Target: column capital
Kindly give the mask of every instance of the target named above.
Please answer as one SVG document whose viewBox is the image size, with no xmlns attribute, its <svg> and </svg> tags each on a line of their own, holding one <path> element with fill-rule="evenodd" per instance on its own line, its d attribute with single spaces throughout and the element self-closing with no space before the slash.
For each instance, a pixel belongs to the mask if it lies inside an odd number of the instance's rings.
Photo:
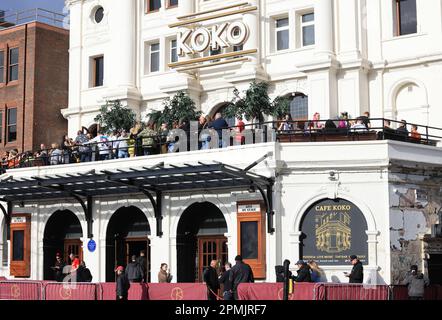
<svg viewBox="0 0 442 320">
<path fill-rule="evenodd" d="M 366 233 L 368 237 L 375 237 L 379 236 L 380 232 L 376 230 L 369 230 L 364 233 Z"/>
</svg>

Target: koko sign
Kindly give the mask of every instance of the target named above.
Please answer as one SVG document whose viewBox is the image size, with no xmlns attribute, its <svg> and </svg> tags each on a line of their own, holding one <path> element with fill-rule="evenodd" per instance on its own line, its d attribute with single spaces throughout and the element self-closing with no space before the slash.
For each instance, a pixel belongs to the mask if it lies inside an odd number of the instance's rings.
<svg viewBox="0 0 442 320">
<path fill-rule="evenodd" d="M 179 22 L 173 23 L 168 26 L 171 28 L 180 28 L 177 34 L 177 56 L 189 58 L 168 64 L 169 68 L 182 72 L 214 66 L 251 61 L 249 56 L 257 53 L 257 49 L 251 48 L 244 50 L 240 47 L 248 41 L 251 31 L 248 25 L 244 24 L 243 14 L 251 14 L 259 8 L 243 2 L 243 3 L 234 4 L 219 8 L 207 10 L 178 17 Z M 220 18 L 230 17 L 231 16 L 236 16 L 237 20 L 228 19 L 229 22 L 219 22 Z M 211 49 L 214 54 L 206 55 L 202 54 Z M 227 50 L 223 53 L 221 50 L 235 47 L 234 50 Z M 215 53 L 218 49 L 220 53 Z M 205 21 L 204 25 L 200 24 Z"/>
<path fill-rule="evenodd" d="M 368 263 L 367 224 L 361 210 L 352 203 L 342 199 L 334 200 L 327 199 L 318 202 L 311 207 L 304 216 L 301 226 L 302 235 L 300 249 L 300 256 L 305 260 L 314 260 L 321 265 L 349 265 L 349 255 L 356 255 L 364 264 Z"/>
<path fill-rule="evenodd" d="M 206 51 L 210 47 L 211 50 L 217 50 L 221 48 L 225 48 L 243 45 L 246 41 L 248 37 L 249 31 L 248 27 L 241 21 L 238 21 L 233 23 L 226 23 L 219 25 L 215 25 L 209 28 L 202 27 L 195 30 L 188 30 L 178 33 L 177 40 L 178 52 L 179 56 L 191 55 L 196 53 L 200 53 Z"/>
</svg>

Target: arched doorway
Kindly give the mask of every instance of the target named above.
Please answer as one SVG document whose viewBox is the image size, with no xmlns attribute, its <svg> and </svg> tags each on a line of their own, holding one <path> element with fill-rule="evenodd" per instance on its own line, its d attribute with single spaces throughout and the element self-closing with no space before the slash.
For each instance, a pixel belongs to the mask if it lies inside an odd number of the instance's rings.
<svg viewBox="0 0 442 320">
<path fill-rule="evenodd" d="M 350 255 L 357 255 L 360 261 L 365 264 L 368 264 L 368 249 L 367 222 L 361 210 L 355 204 L 343 199 L 325 199 L 317 202 L 310 207 L 303 216 L 300 227 L 301 234 L 300 253 L 300 258 L 304 260 L 314 260 L 323 266 L 348 265 L 348 259 Z"/>
<path fill-rule="evenodd" d="M 115 281 L 115 268 L 120 265 L 125 266 L 128 264 L 132 255 L 140 256 L 140 252 L 144 250 L 147 261 L 146 269 L 148 278 L 150 277 L 150 254 L 149 245 L 150 225 L 144 213 L 137 207 L 132 206 L 128 207 L 123 207 L 117 210 L 112 216 L 107 227 L 106 238 L 106 281 L 111 282 Z"/>
<path fill-rule="evenodd" d="M 59 210 L 52 214 L 45 227 L 43 243 L 44 259 L 44 280 L 54 280 L 54 274 L 51 268 L 55 262 L 56 253 L 61 253 L 65 262 L 69 264 L 69 254 L 72 253 L 79 256 L 81 261 L 83 258 L 83 252 L 81 239 L 83 236 L 82 228 L 79 220 L 73 212 L 68 210 Z"/>
<path fill-rule="evenodd" d="M 227 225 L 223 215 L 219 208 L 209 202 L 195 203 L 188 207 L 183 213 L 180 219 L 177 230 L 177 282 L 191 282 L 202 281 L 202 275 L 204 268 L 210 265 L 210 260 L 219 260 L 222 266 L 226 262 L 228 257 L 227 244 L 227 239 L 224 235 L 227 231 Z"/>
</svg>

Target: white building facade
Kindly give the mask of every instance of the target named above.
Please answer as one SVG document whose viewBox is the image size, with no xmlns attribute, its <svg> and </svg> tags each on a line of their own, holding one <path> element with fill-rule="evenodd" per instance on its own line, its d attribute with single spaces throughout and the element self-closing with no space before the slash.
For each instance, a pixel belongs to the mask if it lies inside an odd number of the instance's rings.
<svg viewBox="0 0 442 320">
<path fill-rule="evenodd" d="M 298 98 L 295 108 L 310 118 L 318 111 L 323 119 L 335 117 L 345 110 L 353 119 L 368 110 L 374 118 L 404 119 L 423 125 L 440 127 L 441 112 L 437 106 L 440 99 L 438 87 L 440 81 L 442 24 L 441 20 L 442 4 L 439 0 L 389 1 L 384 2 L 349 0 L 285 1 L 255 0 L 239 7 L 256 6 L 257 10 L 200 22 L 197 26 L 210 27 L 221 24 L 242 21 L 250 31 L 242 50 L 257 49 L 257 54 L 248 55 L 250 61 L 206 68 L 179 73 L 168 67 L 169 63 L 188 58 L 177 57 L 177 33 L 183 28 L 169 28 L 179 17 L 235 4 L 239 1 L 153 1 L 149 9 L 149 0 L 66 1 L 70 8 L 71 26 L 69 107 L 62 112 L 69 121 L 69 134 L 74 137 L 79 127 L 91 125 L 100 105 L 107 100 L 119 99 L 130 105 L 144 120 L 149 111 L 161 109 L 163 100 L 180 90 L 186 90 L 205 114 L 212 114 L 233 98 L 233 88 L 245 90 L 253 79 L 271 82 L 271 97 L 296 95 L 305 99 Z M 104 64 L 101 81 L 95 80 L 97 59 Z M 103 11 L 98 20 L 95 16 L 100 7 Z M 234 50 L 230 47 L 223 49 L 222 54 Z M 210 51 L 192 56 L 208 56 Z"/>
<path fill-rule="evenodd" d="M 79 128 L 92 126 L 101 106 L 107 100 L 119 100 L 132 108 L 143 122 L 151 110 L 161 110 L 163 100 L 181 90 L 187 91 L 204 113 L 213 115 L 233 98 L 233 89 L 246 90 L 252 80 L 269 81 L 271 98 L 286 96 L 292 98 L 291 111 L 294 118 L 311 118 L 318 111 L 322 119 L 333 118 L 346 111 L 354 118 L 369 110 L 372 118 L 403 119 L 426 126 L 442 127 L 439 85 L 442 81 L 442 0 L 391 1 L 341 0 L 249 0 L 246 4 L 237 1 L 169 0 L 68 0 L 71 22 L 69 105 L 62 113 L 69 122 L 69 135 L 74 137 Z M 81 205 L 71 199 L 27 201 L 14 204 L 13 214 L 30 214 L 31 230 L 29 278 L 46 279 L 51 258 L 50 235 L 63 222 L 57 222 L 48 228 L 52 216 L 68 211 L 77 218 L 64 233 L 64 248 L 73 240 L 82 247 L 82 254 L 96 281 L 111 281 L 120 245 L 118 224 L 125 219 L 112 221 L 114 216 L 136 212 L 144 217 L 133 221 L 131 230 L 125 230 L 124 247 L 131 248 L 131 242 L 147 242 L 152 283 L 157 281 L 156 275 L 161 263 L 169 263 L 175 280 L 185 282 L 199 279 L 204 259 L 217 258 L 232 261 L 237 254 L 247 253 L 245 234 L 256 234 L 250 253 L 260 281 L 276 281 L 275 266 L 288 259 L 293 263 L 300 259 L 318 259 L 324 271 L 324 281 L 348 282 L 343 273 L 351 268 L 343 253 L 358 253 L 365 265 L 365 283 L 395 284 L 400 282 L 411 264 L 416 264 L 428 274 L 429 263 L 442 257 L 441 241 L 436 236 L 436 226 L 440 223 L 442 150 L 437 147 L 417 145 L 394 141 L 291 143 L 272 142 L 215 150 L 163 155 L 52 167 L 10 170 L 3 178 L 17 179 L 120 169 L 151 167 L 163 161 L 165 166 L 217 161 L 243 169 L 270 151 L 271 155 L 251 171 L 275 180 L 272 194 L 274 231 L 267 230 L 269 221 L 264 213 L 256 226 L 247 225 L 247 204 L 254 210 L 263 203 L 260 193 L 243 190 L 220 191 L 210 190 L 165 192 L 161 201 L 163 235 L 158 235 L 154 210 L 149 199 L 139 193 L 120 196 L 101 195 L 92 198 L 92 232 L 97 250 L 88 250 L 88 222 Z M 170 28 L 170 24 L 224 12 L 214 19 L 192 22 L 191 30 L 241 22 L 248 28 L 248 35 L 241 47 L 228 46 L 217 52 L 205 52 L 179 57 L 180 45 L 177 32 L 185 33 L 186 27 Z M 236 50 L 254 52 L 243 55 L 247 60 L 223 64 L 228 58 L 203 61 L 197 68 L 179 72 L 168 65 L 219 54 L 228 54 Z M 5 234 L 6 224 L 3 218 L 2 256 L 4 261 L 2 273 L 10 277 L 11 245 Z M 220 248 L 216 254 L 200 249 L 208 238 Z M 315 219 L 321 210 L 340 218 L 321 221 Z M 309 242 L 324 249 L 322 255 L 309 247 Z M 202 216 L 206 213 L 208 218 L 188 219 L 189 215 Z M 329 235 L 322 236 L 319 230 L 322 224 Z M 127 256 L 136 252 L 128 249 L 122 254 Z M 134 243 L 133 250 L 145 249 Z M 243 10 L 239 13 L 223 15 L 227 12 Z M 192 229 L 192 220 L 200 229 Z M 334 208 L 330 201 L 334 201 L 340 208 Z"/>
</svg>

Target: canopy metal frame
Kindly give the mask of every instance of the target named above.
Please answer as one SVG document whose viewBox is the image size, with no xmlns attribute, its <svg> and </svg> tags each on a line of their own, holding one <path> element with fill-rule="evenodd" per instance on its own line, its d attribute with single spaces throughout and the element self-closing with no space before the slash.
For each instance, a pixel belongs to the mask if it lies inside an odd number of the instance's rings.
<svg viewBox="0 0 442 320">
<path fill-rule="evenodd" d="M 271 154 L 267 154 L 245 169 L 239 168 L 218 162 L 208 164 L 200 162 L 196 164 L 172 165 L 165 167 L 164 163 L 159 163 L 152 167 L 130 168 L 126 170 L 104 170 L 100 172 L 91 171 L 86 173 L 40 176 L 36 177 L 15 179 L 10 177 L 0 182 L 0 201 L 8 202 L 8 210 L 0 206 L 6 218 L 6 224 L 10 224 L 13 202 L 66 199 L 73 198 L 80 204 L 86 216 L 89 238 L 93 238 L 92 228 L 93 222 L 92 206 L 94 198 L 115 195 L 142 193 L 150 200 L 155 214 L 157 231 L 157 236 L 161 237 L 163 233 L 162 226 L 162 196 L 166 193 L 201 190 L 216 190 L 249 189 L 256 188 L 262 196 L 266 208 L 268 233 L 273 233 L 275 229 L 273 223 L 273 194 L 274 178 L 251 173 L 251 169 Z"/>
</svg>

